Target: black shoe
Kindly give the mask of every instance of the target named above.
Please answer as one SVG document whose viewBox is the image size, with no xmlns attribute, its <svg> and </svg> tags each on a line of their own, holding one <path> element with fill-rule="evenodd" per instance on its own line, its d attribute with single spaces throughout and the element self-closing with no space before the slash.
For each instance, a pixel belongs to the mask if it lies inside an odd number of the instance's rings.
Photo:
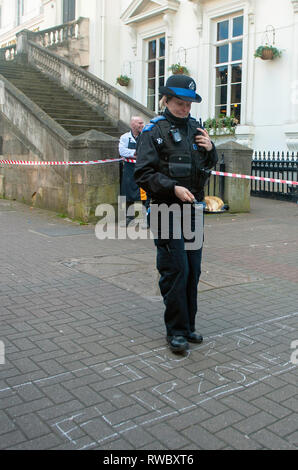
<svg viewBox="0 0 298 470">
<path fill-rule="evenodd" d="M 193 343 L 197 343 L 198 344 L 202 342 L 203 340 L 203 339 L 202 335 L 194 332 L 192 332 L 188 334 L 186 338 L 189 342 Z"/>
<path fill-rule="evenodd" d="M 170 348 L 173 352 L 182 352 L 188 349 L 188 343 L 185 337 L 181 336 L 167 336 L 167 340 Z"/>
</svg>

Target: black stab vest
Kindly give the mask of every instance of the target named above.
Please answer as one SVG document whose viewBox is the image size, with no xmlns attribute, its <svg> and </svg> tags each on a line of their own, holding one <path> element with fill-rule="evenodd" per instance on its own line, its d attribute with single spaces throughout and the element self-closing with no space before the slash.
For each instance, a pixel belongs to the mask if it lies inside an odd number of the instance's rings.
<svg viewBox="0 0 298 470">
<path fill-rule="evenodd" d="M 197 121 L 190 119 L 187 126 L 188 138 L 181 132 L 182 141 L 176 144 L 169 133 L 170 129 L 176 127 L 166 120 L 159 120 L 156 124 L 160 131 L 162 142 L 158 139 L 155 141 L 160 159 L 159 166 L 159 171 L 176 181 L 180 185 L 185 187 L 198 196 L 200 200 L 204 197 L 204 187 L 210 177 L 200 170 L 206 167 L 206 162 L 207 158 L 206 151 L 197 146 L 194 139 L 197 132 L 197 128 L 201 126 Z"/>
</svg>

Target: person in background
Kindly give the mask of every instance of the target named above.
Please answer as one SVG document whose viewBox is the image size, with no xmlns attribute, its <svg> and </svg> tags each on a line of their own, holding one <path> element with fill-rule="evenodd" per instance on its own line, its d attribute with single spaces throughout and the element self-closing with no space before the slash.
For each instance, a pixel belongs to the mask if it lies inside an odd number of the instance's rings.
<svg viewBox="0 0 298 470">
<path fill-rule="evenodd" d="M 129 207 L 136 202 L 140 201 L 147 197 L 138 186 L 134 179 L 134 174 L 136 155 L 136 147 L 138 139 L 144 127 L 144 120 L 138 116 L 132 116 L 130 123 L 130 131 L 124 134 L 120 137 L 119 148 L 119 155 L 124 158 L 121 186 L 121 195 L 126 197 L 126 214 Z M 135 215 L 126 215 L 126 226 L 135 218 Z"/>
<path fill-rule="evenodd" d="M 136 183 L 145 190 L 151 199 L 151 216 L 154 207 L 170 206 L 174 203 L 178 204 L 179 211 L 178 224 L 180 228 L 179 237 L 174 236 L 173 221 L 169 217 L 170 231 L 163 235 L 159 222 L 154 241 L 157 248 L 157 268 L 160 274 L 159 284 L 165 307 L 164 318 L 168 343 L 171 351 L 181 353 L 188 349 L 188 342 L 201 343 L 203 339 L 201 334 L 195 332 L 195 319 L 197 312 L 197 298 L 198 284 L 201 272 L 202 245 L 192 249 L 186 247 L 186 240 L 181 229 L 184 222 L 183 214 L 189 212 L 188 224 L 194 234 L 195 226 L 200 224 L 200 230 L 203 231 L 203 217 L 198 224 L 196 216 L 198 206 L 203 214 L 204 186 L 210 175 L 205 171 L 214 167 L 218 159 L 216 150 L 207 132 L 198 121 L 190 116 L 192 102 L 200 103 L 202 99 L 196 92 L 196 83 L 191 77 L 183 75 L 173 75 L 168 78 L 165 86 L 159 88 L 162 96 L 161 104 L 165 106 L 163 114 L 153 119 L 144 129 L 138 140 L 135 176 Z"/>
</svg>

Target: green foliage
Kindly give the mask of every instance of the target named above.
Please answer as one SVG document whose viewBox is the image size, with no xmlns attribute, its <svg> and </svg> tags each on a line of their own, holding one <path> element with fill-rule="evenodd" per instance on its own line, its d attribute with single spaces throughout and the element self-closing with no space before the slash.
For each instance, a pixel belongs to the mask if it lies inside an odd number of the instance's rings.
<svg viewBox="0 0 298 470">
<path fill-rule="evenodd" d="M 267 45 L 263 46 L 259 46 L 256 50 L 254 56 L 256 58 L 263 58 L 263 54 L 267 51 L 272 53 L 272 57 L 273 59 L 281 56 L 282 55 L 282 51 L 279 50 L 275 47 Z"/>
<path fill-rule="evenodd" d="M 220 114 L 218 118 L 209 118 L 204 122 L 204 126 L 209 134 L 210 130 L 212 130 L 214 136 L 217 136 L 221 135 L 221 130 L 228 131 L 228 133 L 234 135 L 235 133 L 235 129 L 238 123 L 238 120 L 233 116 L 226 116 L 222 114 Z"/>
<path fill-rule="evenodd" d="M 77 219 L 73 219 L 73 221 L 77 223 L 81 226 L 89 225 L 89 223 L 82 220 L 83 219 L 78 218 Z"/>
<path fill-rule="evenodd" d="M 187 67 L 183 66 L 178 62 L 179 63 L 173 64 L 169 67 L 169 70 L 171 70 L 172 74 L 178 74 L 189 75 L 189 69 L 188 71 Z"/>
<path fill-rule="evenodd" d="M 117 83 L 121 85 L 122 86 L 128 86 L 129 82 L 130 82 L 130 78 L 128 76 L 124 75 L 121 75 L 117 77 L 116 82 Z"/>
</svg>

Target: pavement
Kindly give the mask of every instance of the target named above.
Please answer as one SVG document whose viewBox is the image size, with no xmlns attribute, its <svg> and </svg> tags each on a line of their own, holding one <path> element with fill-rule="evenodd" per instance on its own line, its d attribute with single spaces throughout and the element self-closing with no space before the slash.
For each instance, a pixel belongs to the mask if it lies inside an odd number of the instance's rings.
<svg viewBox="0 0 298 470">
<path fill-rule="evenodd" d="M 250 214 L 211 214 L 206 216 L 202 276 L 199 288 L 197 328 L 205 338 L 201 345 L 191 344 L 187 354 L 175 355 L 167 348 L 163 318 L 163 303 L 159 294 L 153 241 L 149 239 L 125 240 L 99 240 L 95 235 L 95 227 L 60 218 L 57 214 L 12 201 L 0 200 L 0 439 L 0 449 L 107 450 L 298 449 L 297 350 L 294 341 L 298 340 L 298 204 L 252 197 Z"/>
</svg>

